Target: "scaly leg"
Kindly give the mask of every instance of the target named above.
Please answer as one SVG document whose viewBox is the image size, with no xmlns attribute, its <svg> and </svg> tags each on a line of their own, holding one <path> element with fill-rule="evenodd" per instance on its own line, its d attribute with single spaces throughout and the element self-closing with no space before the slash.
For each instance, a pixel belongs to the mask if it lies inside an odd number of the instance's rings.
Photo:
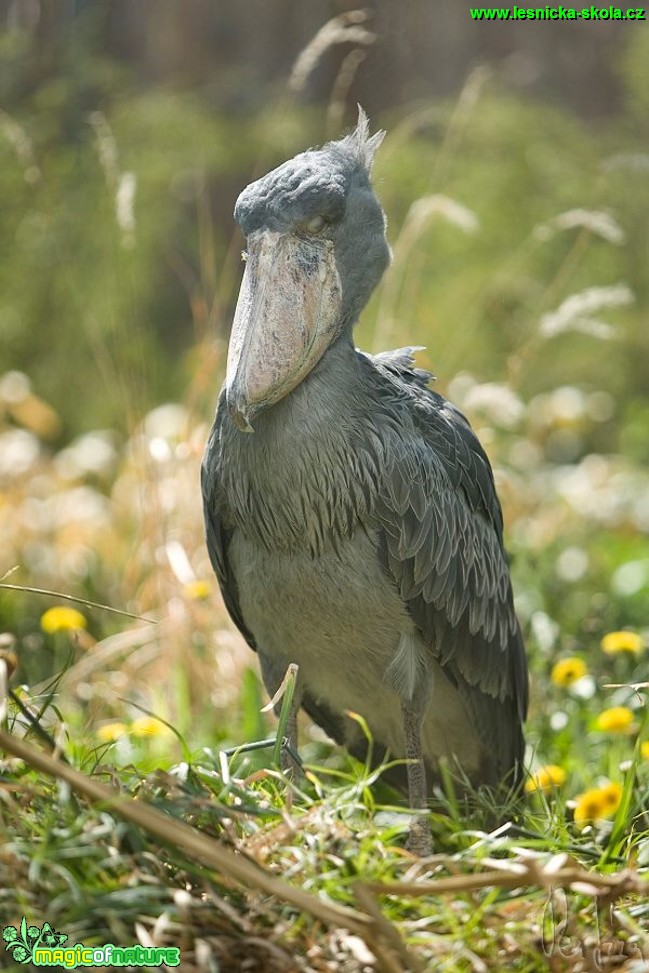
<svg viewBox="0 0 649 973">
<path fill-rule="evenodd" d="M 402 715 L 406 755 L 408 759 L 407 770 L 409 804 L 412 811 L 427 808 L 427 796 L 425 766 L 423 756 L 421 736 L 421 707 L 415 702 L 402 701 Z M 412 816 L 407 846 L 410 851 L 422 857 L 432 854 L 432 837 L 427 816 L 423 814 L 417 814 Z"/>
</svg>

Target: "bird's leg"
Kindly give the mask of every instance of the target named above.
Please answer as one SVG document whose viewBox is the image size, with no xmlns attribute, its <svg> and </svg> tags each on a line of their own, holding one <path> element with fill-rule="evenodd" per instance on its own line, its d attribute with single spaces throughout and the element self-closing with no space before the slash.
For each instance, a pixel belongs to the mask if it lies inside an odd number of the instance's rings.
<svg viewBox="0 0 649 973">
<path fill-rule="evenodd" d="M 414 700 L 402 700 L 402 715 L 405 746 L 405 755 L 408 760 L 407 769 L 409 805 L 413 811 L 427 808 L 427 798 L 426 777 L 421 738 L 422 713 L 416 697 Z M 432 854 L 432 838 L 427 815 L 415 813 L 411 819 L 410 830 L 407 842 L 408 849 L 419 856 L 426 856 Z"/>
</svg>

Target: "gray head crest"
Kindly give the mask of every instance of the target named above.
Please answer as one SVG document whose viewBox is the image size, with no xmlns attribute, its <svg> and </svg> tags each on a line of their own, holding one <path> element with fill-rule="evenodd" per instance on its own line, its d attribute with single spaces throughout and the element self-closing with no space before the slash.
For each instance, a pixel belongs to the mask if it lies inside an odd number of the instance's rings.
<svg viewBox="0 0 649 973">
<path fill-rule="evenodd" d="M 342 148 L 357 158 L 368 174 L 370 173 L 374 157 L 386 134 L 385 130 L 380 130 L 370 137 L 369 132 L 369 119 L 362 107 L 358 104 L 358 121 L 355 130 L 341 140 L 338 144 Z"/>
</svg>

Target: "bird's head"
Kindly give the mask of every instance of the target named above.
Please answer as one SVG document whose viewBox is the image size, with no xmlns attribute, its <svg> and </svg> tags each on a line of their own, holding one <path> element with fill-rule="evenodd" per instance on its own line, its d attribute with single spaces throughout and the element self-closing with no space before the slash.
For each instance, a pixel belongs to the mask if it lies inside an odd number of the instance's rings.
<svg viewBox="0 0 649 973">
<path fill-rule="evenodd" d="M 380 131 L 370 138 L 368 119 L 360 109 L 357 129 L 339 141 L 300 154 L 248 186 L 237 199 L 235 217 L 247 239 L 246 267 L 236 308 L 229 347 L 226 378 L 227 403 L 234 422 L 242 430 L 252 432 L 251 417 L 288 395 L 308 374 L 343 330 L 350 330 L 390 261 L 390 249 L 385 236 L 385 215 L 369 181 L 372 159 L 386 133 Z"/>
</svg>

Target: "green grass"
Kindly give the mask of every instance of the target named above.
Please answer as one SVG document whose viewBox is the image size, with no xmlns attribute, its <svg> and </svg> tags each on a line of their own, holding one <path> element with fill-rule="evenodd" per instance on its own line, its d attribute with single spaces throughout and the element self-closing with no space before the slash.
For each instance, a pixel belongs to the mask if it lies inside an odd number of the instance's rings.
<svg viewBox="0 0 649 973">
<path fill-rule="evenodd" d="M 90 779 L 49 759 L 37 774 L 22 746 L 26 762 L 3 767 L 3 877 L 0 918 L 7 923 L 47 921 L 74 942 L 89 944 L 146 942 L 180 947 L 184 970 L 211 969 L 238 970 L 244 957 L 266 970 L 291 970 L 292 955 L 301 958 L 297 968 L 319 970 L 344 960 L 360 971 L 363 952 L 373 952 L 379 969 L 437 969 L 445 971 L 487 969 L 543 970 L 563 956 L 564 968 L 578 970 L 584 957 L 595 949 L 631 958 L 647 954 L 649 835 L 638 804 L 641 791 L 635 787 L 612 827 L 574 828 L 562 801 L 538 800 L 500 827 L 482 830 L 492 810 L 479 804 L 468 814 L 441 797 L 431 817 L 436 850 L 432 860 L 414 860 L 402 847 L 408 819 L 402 807 L 380 804 L 380 773 L 346 762 L 337 771 L 308 767 L 306 778 L 291 783 L 273 768 L 252 770 L 245 754 L 225 773 L 217 752 L 204 750 L 181 764 L 143 776 L 131 765 L 116 769 L 99 750 L 76 755 L 92 774 Z M 85 790 L 98 783 L 110 788 L 88 800 Z M 231 872 L 242 854 L 248 873 Z M 277 884 L 270 897 L 261 873 Z M 196 844 L 188 846 L 186 825 L 195 831 Z M 73 787 L 56 780 L 58 774 L 71 776 Z M 10 720 L 10 731 L 20 739 L 23 732 Z M 228 861 L 228 848 L 240 852 Z M 213 841 L 219 858 L 211 860 Z M 164 812 L 159 821 L 150 808 Z"/>
</svg>

